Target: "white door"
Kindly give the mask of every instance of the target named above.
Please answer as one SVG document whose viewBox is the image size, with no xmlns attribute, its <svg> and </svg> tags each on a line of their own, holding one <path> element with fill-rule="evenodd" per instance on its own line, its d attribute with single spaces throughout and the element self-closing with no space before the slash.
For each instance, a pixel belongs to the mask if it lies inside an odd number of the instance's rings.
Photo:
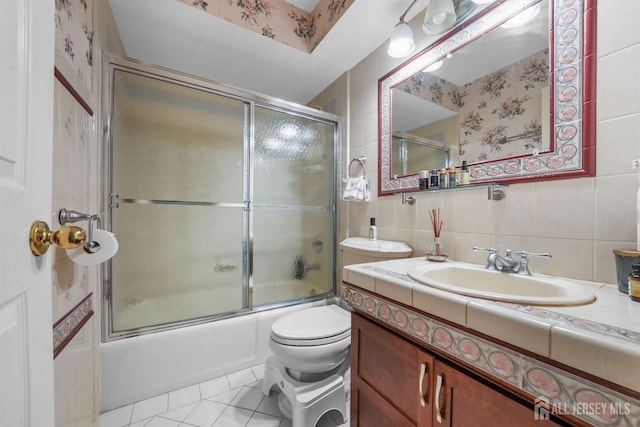
<svg viewBox="0 0 640 427">
<path fill-rule="evenodd" d="M 44 220 L 51 226 L 51 179 L 53 119 L 54 0 L 21 0 L 3 2 L 0 17 L 0 427 L 49 427 L 54 425 L 51 284 L 51 272 L 50 253 L 37 258 L 31 254 L 28 241 L 29 228 L 34 220 Z"/>
</svg>

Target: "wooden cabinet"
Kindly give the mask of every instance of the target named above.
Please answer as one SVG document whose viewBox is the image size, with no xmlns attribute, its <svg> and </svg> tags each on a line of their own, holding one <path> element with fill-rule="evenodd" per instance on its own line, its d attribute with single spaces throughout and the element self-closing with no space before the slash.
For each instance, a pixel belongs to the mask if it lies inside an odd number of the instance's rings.
<svg viewBox="0 0 640 427">
<path fill-rule="evenodd" d="M 378 427 L 431 426 L 432 409 L 431 398 L 434 356 L 395 334 L 355 313 L 352 317 L 351 376 L 351 427 Z"/>
<path fill-rule="evenodd" d="M 448 363 L 436 360 L 434 374 L 435 379 L 434 400 L 434 426 L 453 427 L 481 426 L 504 427 L 553 426 L 562 425 L 550 420 L 535 420 L 532 406 L 527 405 L 471 376 Z"/>
<path fill-rule="evenodd" d="M 462 427 L 477 426 L 508 427 L 547 426 L 562 425 L 550 420 L 535 420 L 532 406 L 521 402 L 507 392 L 485 382 L 415 344 L 358 314 L 352 314 L 351 378 L 351 427 L 396 427 L 425 426 Z"/>
</svg>

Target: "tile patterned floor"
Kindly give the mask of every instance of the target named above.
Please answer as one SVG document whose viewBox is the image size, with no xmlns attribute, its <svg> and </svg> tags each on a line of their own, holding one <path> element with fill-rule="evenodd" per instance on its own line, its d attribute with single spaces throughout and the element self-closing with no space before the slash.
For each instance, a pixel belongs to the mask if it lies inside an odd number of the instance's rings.
<svg viewBox="0 0 640 427">
<path fill-rule="evenodd" d="M 100 417 L 100 427 L 291 427 L 291 421 L 283 416 L 277 404 L 277 392 L 265 397 L 261 392 L 264 364 L 154 397 L 103 413 Z M 315 427 L 349 427 L 349 422 L 339 425 L 340 415 L 332 413 L 324 414 Z"/>
</svg>

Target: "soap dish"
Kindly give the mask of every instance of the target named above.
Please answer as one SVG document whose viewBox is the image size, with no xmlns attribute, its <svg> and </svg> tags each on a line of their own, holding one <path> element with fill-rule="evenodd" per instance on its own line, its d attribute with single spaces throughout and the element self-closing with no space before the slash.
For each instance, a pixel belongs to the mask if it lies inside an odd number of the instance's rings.
<svg viewBox="0 0 640 427">
<path fill-rule="evenodd" d="M 433 262 L 443 262 L 447 260 L 448 256 L 448 255 L 445 254 L 441 255 L 437 255 L 427 254 L 426 259 Z"/>
</svg>

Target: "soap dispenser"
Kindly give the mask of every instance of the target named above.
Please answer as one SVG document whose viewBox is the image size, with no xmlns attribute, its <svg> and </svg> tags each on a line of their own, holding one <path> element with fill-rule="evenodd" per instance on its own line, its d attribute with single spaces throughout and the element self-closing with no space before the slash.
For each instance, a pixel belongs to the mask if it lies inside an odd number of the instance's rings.
<svg viewBox="0 0 640 427">
<path fill-rule="evenodd" d="M 369 237 L 372 240 L 377 240 L 377 231 L 376 222 L 375 218 L 370 218 Z"/>
</svg>

